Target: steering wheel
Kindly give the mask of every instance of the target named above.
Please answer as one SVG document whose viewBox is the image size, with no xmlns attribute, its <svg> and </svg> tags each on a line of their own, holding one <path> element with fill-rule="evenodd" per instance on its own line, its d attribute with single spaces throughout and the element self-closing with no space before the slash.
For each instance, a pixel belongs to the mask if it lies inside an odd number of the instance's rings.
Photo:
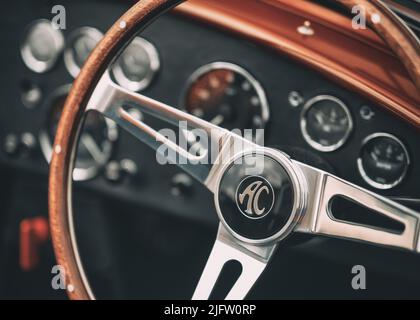
<svg viewBox="0 0 420 320">
<path fill-rule="evenodd" d="M 93 109 L 113 121 L 159 153 L 163 147 L 168 160 L 175 163 L 210 190 L 213 194 L 218 217 L 220 221 L 216 240 L 192 299 L 208 299 L 225 263 L 234 259 L 242 264 L 242 272 L 226 296 L 227 299 L 243 299 L 261 275 L 279 243 L 292 233 L 317 234 L 367 242 L 373 244 L 399 248 L 420 253 L 419 231 L 420 227 L 420 214 L 408 208 L 328 173 L 294 160 L 282 151 L 260 146 L 235 134 L 203 120 L 143 95 L 126 90 L 112 81 L 107 70 L 110 64 L 137 33 L 162 14 L 182 1 L 178 0 L 140 0 L 114 24 L 91 54 L 73 85 L 65 104 L 56 135 L 50 168 L 49 191 L 49 208 L 52 237 L 57 262 L 65 268 L 66 282 L 73 285 L 66 290 L 71 299 L 94 299 L 78 253 L 73 221 L 72 202 L 72 174 L 78 136 L 85 113 Z M 384 40 L 404 64 L 416 86 L 420 90 L 420 65 L 418 40 L 396 16 L 378 0 L 343 0 L 338 2 L 349 8 L 359 5 L 365 6 L 368 17 L 374 14 L 381 14 L 381 22 L 371 26 Z M 351 223 L 335 219 L 331 212 L 331 201 L 337 196 L 344 197 L 402 224 L 404 229 L 399 233 Z M 189 129 L 207 135 L 207 149 L 199 154 L 193 154 L 144 122 L 135 118 L 124 108 L 128 105 L 133 106 L 142 112 L 172 124 L 187 123 Z"/>
</svg>

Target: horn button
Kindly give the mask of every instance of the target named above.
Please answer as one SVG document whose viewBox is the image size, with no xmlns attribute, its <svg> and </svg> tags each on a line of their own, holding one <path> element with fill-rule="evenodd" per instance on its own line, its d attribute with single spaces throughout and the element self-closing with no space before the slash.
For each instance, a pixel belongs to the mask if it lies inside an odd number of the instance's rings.
<svg viewBox="0 0 420 320">
<path fill-rule="evenodd" d="M 261 243 L 281 239 L 288 235 L 293 228 L 299 213 L 296 196 L 296 179 L 290 160 L 285 156 L 275 158 L 264 154 L 254 154 L 243 155 L 228 165 L 223 174 L 215 198 L 217 211 L 222 222 L 232 234 L 241 240 L 253 243 Z"/>
</svg>

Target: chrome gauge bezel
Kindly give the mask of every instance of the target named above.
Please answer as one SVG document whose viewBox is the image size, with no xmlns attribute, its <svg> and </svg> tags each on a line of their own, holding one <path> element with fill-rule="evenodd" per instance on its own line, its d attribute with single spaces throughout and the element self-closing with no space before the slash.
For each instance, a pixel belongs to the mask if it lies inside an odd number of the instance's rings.
<svg viewBox="0 0 420 320">
<path fill-rule="evenodd" d="M 202 66 L 195 70 L 190 76 L 187 81 L 184 89 L 181 96 L 180 102 L 180 106 L 183 111 L 186 111 L 186 105 L 187 95 L 191 86 L 201 77 L 207 73 L 216 70 L 224 69 L 232 71 L 239 74 L 249 81 L 256 92 L 260 102 L 261 112 L 260 116 L 262 121 L 261 129 L 265 128 L 265 124 L 266 125 L 270 118 L 270 110 L 268 100 L 265 91 L 263 87 L 260 83 L 252 74 L 242 67 L 238 65 L 228 62 L 219 61 L 217 62 L 213 62 Z M 262 143 L 263 138 L 260 134 L 255 137 L 257 143 Z"/>
<path fill-rule="evenodd" d="M 406 176 L 411 162 L 408 150 L 402 141 L 395 136 L 391 134 L 383 132 L 378 132 L 369 135 L 362 141 L 360 150 L 359 155 L 357 159 L 357 165 L 359 173 L 365 182 L 376 189 L 385 190 L 394 188 L 402 182 Z M 398 179 L 391 183 L 385 184 L 379 183 L 370 178 L 365 169 L 363 165 L 363 161 L 361 157 L 361 151 L 366 144 L 372 140 L 381 137 L 389 138 L 393 140 L 399 144 L 404 152 L 406 157 L 406 164 L 404 170 L 402 174 Z"/>
<path fill-rule="evenodd" d="M 77 64 L 73 52 L 73 47 L 74 41 L 78 38 L 82 36 L 86 36 L 91 38 L 98 42 L 102 39 L 103 33 L 99 30 L 95 28 L 86 26 L 85 27 L 81 27 L 71 32 L 66 41 L 66 46 L 65 46 L 63 59 L 67 70 L 72 77 L 75 78 L 77 77 L 81 69 Z"/>
<path fill-rule="evenodd" d="M 302 134 L 305 140 L 310 146 L 319 151 L 324 152 L 331 152 L 337 150 L 345 144 L 349 138 L 352 132 L 354 127 L 354 123 L 353 118 L 346 104 L 336 97 L 329 95 L 319 95 L 312 98 L 306 102 L 302 109 L 300 117 L 300 126 Z M 319 102 L 325 100 L 333 101 L 338 104 L 344 111 L 349 122 L 348 127 L 343 137 L 337 142 L 331 145 L 325 146 L 319 143 L 312 139 L 307 130 L 307 122 L 306 115 L 312 106 Z"/>
<path fill-rule="evenodd" d="M 151 83 L 157 73 L 160 69 L 160 61 L 159 54 L 157 49 L 152 43 L 142 37 L 136 36 L 127 47 L 133 44 L 141 46 L 147 54 L 149 58 L 150 63 L 148 72 L 146 76 L 142 80 L 138 81 L 133 81 L 127 78 L 122 69 L 119 63 L 119 61 L 124 53 L 124 50 L 121 55 L 116 59 L 111 68 L 111 72 L 113 77 L 117 83 L 126 89 L 136 92 L 141 91 L 147 88 Z"/>
<path fill-rule="evenodd" d="M 25 31 L 25 35 L 20 47 L 20 51 L 22 59 L 26 66 L 31 70 L 37 73 L 44 73 L 50 70 L 55 64 L 63 50 L 65 41 L 62 32 L 58 29 L 53 26 L 52 22 L 46 19 L 40 19 L 32 22 L 27 26 Z M 50 60 L 46 61 L 41 61 L 36 58 L 33 54 L 31 50 L 30 46 L 27 41 L 29 35 L 35 28 L 43 25 L 44 28 L 49 28 L 48 32 L 50 32 L 55 44 L 55 51 L 54 55 Z"/>
<path fill-rule="evenodd" d="M 74 167 L 73 174 L 73 181 L 84 181 L 92 179 L 96 177 L 103 166 L 101 163 L 84 168 Z M 52 148 L 53 144 L 48 133 L 48 121 L 45 120 L 43 129 L 39 133 L 39 141 L 42 153 L 46 161 L 50 163 L 52 155 Z M 106 150 L 105 157 L 105 165 L 112 156 L 114 144 L 118 138 L 119 133 L 117 125 L 111 119 L 104 118 L 107 128 L 107 138 L 110 143 L 110 147 Z M 51 112 L 51 104 L 54 100 L 64 96 L 67 96 L 70 90 L 71 86 L 70 84 L 57 88 L 48 98 L 44 108 L 48 114 Z"/>
</svg>

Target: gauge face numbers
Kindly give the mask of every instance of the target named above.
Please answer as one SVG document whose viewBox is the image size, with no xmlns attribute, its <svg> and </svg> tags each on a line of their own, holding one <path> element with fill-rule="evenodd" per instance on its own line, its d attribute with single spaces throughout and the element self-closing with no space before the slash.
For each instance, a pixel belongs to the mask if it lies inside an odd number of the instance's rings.
<svg viewBox="0 0 420 320">
<path fill-rule="evenodd" d="M 98 174 L 99 170 L 105 166 L 111 157 L 113 146 L 118 137 L 118 130 L 114 122 L 105 118 L 99 113 L 92 111 L 87 113 L 85 117 L 82 131 L 79 137 L 78 147 L 76 155 L 76 161 L 73 173 L 73 179 L 76 181 L 81 181 L 93 178 Z M 48 108 L 49 114 L 47 119 L 46 128 L 40 135 L 40 144 L 45 157 L 49 162 L 52 152 L 52 145 L 57 130 L 58 124 L 62 111 L 69 87 L 64 87 L 58 89 L 49 100 Z"/>
<path fill-rule="evenodd" d="M 159 55 L 155 46 L 148 41 L 137 36 L 125 49 L 121 55 L 114 64 L 111 70 L 113 77 L 117 83 L 126 89 L 133 91 L 140 91 L 145 89 L 149 86 L 160 67 Z"/>
<path fill-rule="evenodd" d="M 338 149 L 347 141 L 353 129 L 353 121 L 350 112 L 344 103 L 340 100 L 332 96 L 323 95 L 312 98 L 304 105 L 301 115 L 301 130 L 304 138 L 310 146 L 318 150 L 324 152 L 330 152 Z"/>
<path fill-rule="evenodd" d="M 64 61 L 67 69 L 71 76 L 76 78 L 80 71 L 84 63 L 99 41 L 102 39 L 103 35 L 100 31 L 94 28 L 90 27 L 83 27 L 73 31 L 67 39 L 66 43 L 66 47 L 64 51 Z"/>
<path fill-rule="evenodd" d="M 192 74 L 189 80 L 187 89 L 182 102 L 183 107 L 187 112 L 210 122 L 215 125 L 220 126 L 229 130 L 237 129 L 241 130 L 246 129 L 262 129 L 269 118 L 269 109 L 267 99 L 264 90 L 256 79 L 248 72 L 242 68 L 233 64 L 221 62 L 217 62 L 202 67 Z M 257 139 L 260 137 L 249 137 L 248 138 Z"/>
<path fill-rule="evenodd" d="M 379 189 L 389 189 L 399 184 L 404 178 L 407 172 L 410 162 L 408 153 L 406 148 L 402 142 L 399 139 L 392 135 L 384 133 L 377 133 L 367 137 L 363 142 L 358 161 L 358 168 L 361 175 L 368 184 Z"/>
<path fill-rule="evenodd" d="M 37 20 L 28 26 L 26 34 L 20 50 L 22 58 L 26 66 L 33 71 L 39 73 L 43 73 L 51 69 L 54 65 L 62 51 L 64 46 L 64 38 L 61 31 L 53 27 L 52 21 L 44 20 Z"/>
</svg>

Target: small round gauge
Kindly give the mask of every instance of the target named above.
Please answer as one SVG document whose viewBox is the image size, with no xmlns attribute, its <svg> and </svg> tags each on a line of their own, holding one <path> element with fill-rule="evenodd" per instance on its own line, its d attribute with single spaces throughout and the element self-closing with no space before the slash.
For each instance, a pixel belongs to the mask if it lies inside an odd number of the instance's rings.
<svg viewBox="0 0 420 320">
<path fill-rule="evenodd" d="M 246 129 L 260 129 L 264 127 L 269 118 L 269 109 L 267 99 L 264 90 L 257 80 L 247 71 L 236 65 L 224 62 L 217 62 L 203 66 L 193 73 L 188 82 L 188 86 L 183 98 L 182 106 L 187 112 L 210 122 L 216 125 L 230 130 L 237 129 L 241 130 Z M 254 136 L 252 138 L 257 140 L 260 138 Z"/>
<path fill-rule="evenodd" d="M 76 182 L 90 179 L 96 176 L 100 169 L 104 167 L 111 157 L 113 146 L 118 137 L 118 130 L 116 124 L 112 121 L 103 117 L 102 115 L 94 111 L 89 111 L 85 117 L 82 131 L 80 135 L 76 157 L 75 168 L 73 172 L 73 178 Z M 57 89 L 49 98 L 46 105 L 48 112 L 46 127 L 40 134 L 40 142 L 41 148 L 46 159 L 49 163 L 52 153 L 52 146 L 62 111 L 70 86 L 64 86 Z"/>
<path fill-rule="evenodd" d="M 407 149 L 401 141 L 393 135 L 385 133 L 376 133 L 369 136 L 362 142 L 362 146 L 359 157 L 357 161 L 359 171 L 364 180 L 370 185 L 379 189 L 389 189 L 399 184 L 404 178 L 407 172 L 410 162 Z"/>
<path fill-rule="evenodd" d="M 112 68 L 112 74 L 116 82 L 125 88 L 132 91 L 139 91 L 147 88 L 160 68 L 160 62 L 157 50 L 153 44 L 142 38 L 136 37 L 125 49 Z"/>
<path fill-rule="evenodd" d="M 327 95 L 320 95 L 309 100 L 304 106 L 301 115 L 301 119 L 300 123 L 303 136 L 307 143 L 317 150 L 324 152 L 330 152 L 338 149 L 348 140 L 353 128 L 353 122 L 352 117 L 347 107 L 342 101 L 335 97 Z"/>
<path fill-rule="evenodd" d="M 64 38 L 61 31 L 55 28 L 51 22 L 47 20 L 37 20 L 29 25 L 23 42 L 20 49 L 22 58 L 26 66 L 33 71 L 39 73 L 43 73 L 51 69 L 54 65 L 62 51 L 64 46 Z"/>
<path fill-rule="evenodd" d="M 82 27 L 75 30 L 71 33 L 67 39 L 65 48 L 64 53 L 64 61 L 69 74 L 76 78 L 80 71 L 84 63 L 87 59 L 89 55 L 95 47 L 100 40 L 102 39 L 103 35 L 100 31 L 94 28 L 90 27 Z"/>
</svg>

